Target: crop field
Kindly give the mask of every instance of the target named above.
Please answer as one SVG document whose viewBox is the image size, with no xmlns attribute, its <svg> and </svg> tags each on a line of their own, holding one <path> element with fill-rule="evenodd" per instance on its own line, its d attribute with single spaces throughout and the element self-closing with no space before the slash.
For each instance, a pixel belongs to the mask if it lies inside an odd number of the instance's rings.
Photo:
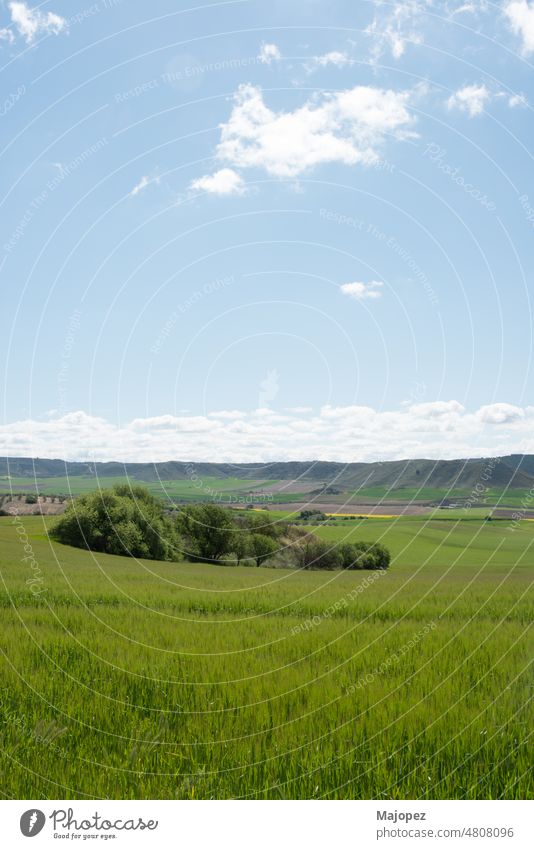
<svg viewBox="0 0 534 849">
<path fill-rule="evenodd" d="M 363 488 L 346 495 L 347 500 L 354 503 L 365 501 L 398 501 L 406 503 L 437 502 L 447 499 L 452 502 L 472 499 L 474 505 L 502 506 L 517 507 L 532 503 L 534 499 L 531 491 L 508 487 L 489 487 L 482 493 L 476 492 L 472 489 L 440 488 L 424 486 L 420 487 L 396 487 L 378 486 Z"/>
<path fill-rule="evenodd" d="M 99 479 L 92 475 L 78 475 L 80 476 L 49 477 L 38 479 L 23 477 L 0 478 L 0 492 L 26 493 L 37 492 L 46 495 L 79 495 L 92 492 L 99 488 L 108 488 L 118 484 L 128 483 L 134 486 L 140 483 L 153 494 L 163 498 L 184 500 L 182 501 L 209 499 L 220 496 L 222 502 L 233 493 L 241 495 L 271 486 L 275 481 L 259 481 L 234 478 L 212 478 L 208 477 L 196 480 L 181 479 L 146 482 L 122 476 L 107 476 Z"/>
<path fill-rule="evenodd" d="M 472 490 L 453 488 L 376 486 L 324 494 L 320 491 L 324 485 L 319 482 L 223 477 L 198 476 L 193 479 L 152 480 L 148 481 L 126 476 L 102 476 L 83 474 L 84 475 L 32 477 L 0 476 L 0 495 L 36 493 L 44 495 L 76 496 L 120 484 L 143 485 L 154 495 L 165 500 L 185 503 L 212 500 L 230 504 L 249 503 L 270 504 L 283 510 L 300 510 L 313 505 L 327 512 L 341 510 L 347 513 L 368 512 L 363 508 L 378 504 L 383 513 L 412 512 L 431 512 L 440 501 L 447 501 L 460 506 L 467 501 L 471 514 L 483 517 L 496 508 L 534 510 L 533 491 L 503 487 L 488 488 L 482 493 L 476 493 Z"/>
<path fill-rule="evenodd" d="M 98 555 L 48 542 L 45 517 L 0 518 L 2 688 L 0 697 L 1 787 L 5 798 L 285 798 L 466 799 L 533 798 L 532 701 L 534 523 L 451 518 L 344 519 L 316 531 L 334 544 L 345 539 L 381 540 L 392 550 L 389 572 L 305 572 L 190 563 L 164 563 Z"/>
<path fill-rule="evenodd" d="M 383 503 L 425 504 L 436 503 L 447 500 L 452 503 L 470 501 L 472 507 L 497 506 L 515 507 L 534 502 L 533 494 L 528 490 L 506 487 L 489 487 L 482 492 L 475 492 L 471 489 L 447 488 L 440 488 L 428 486 L 415 487 L 375 486 L 351 490 L 335 495 L 320 496 L 321 501 L 337 502 L 356 505 L 360 504 Z M 284 501 L 297 500 L 296 493 L 292 493 L 291 498 L 285 497 Z M 302 500 L 302 494 L 297 497 Z"/>
</svg>

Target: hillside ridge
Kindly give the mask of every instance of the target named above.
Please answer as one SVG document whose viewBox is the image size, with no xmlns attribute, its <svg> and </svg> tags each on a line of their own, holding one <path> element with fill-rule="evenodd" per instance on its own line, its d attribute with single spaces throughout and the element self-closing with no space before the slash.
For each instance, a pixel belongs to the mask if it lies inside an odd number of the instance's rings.
<svg viewBox="0 0 534 849">
<path fill-rule="evenodd" d="M 396 489 L 407 487 L 424 487 L 468 489 L 479 485 L 527 490 L 534 487 L 534 455 L 514 454 L 496 458 L 474 458 L 451 460 L 436 460 L 422 459 L 345 463 L 326 461 L 277 461 L 269 463 L 226 463 L 171 461 L 158 463 L 84 462 L 37 458 L 0 458 L 0 477 L 38 479 L 52 477 L 93 477 L 97 479 L 109 477 L 124 477 L 147 482 L 192 479 L 193 475 L 199 478 L 238 478 L 248 480 L 285 480 L 314 482 L 351 488 L 386 486 Z"/>
</svg>

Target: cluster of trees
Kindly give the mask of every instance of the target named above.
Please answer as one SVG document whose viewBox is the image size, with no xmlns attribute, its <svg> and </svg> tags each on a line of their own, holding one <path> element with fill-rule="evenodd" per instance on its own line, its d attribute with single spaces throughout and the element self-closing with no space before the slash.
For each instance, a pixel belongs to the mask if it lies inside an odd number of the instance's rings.
<svg viewBox="0 0 534 849">
<path fill-rule="evenodd" d="M 360 542 L 339 544 L 326 542 L 304 528 L 249 511 L 239 512 L 209 502 L 186 506 L 171 516 L 165 512 L 163 504 L 142 487 L 122 485 L 109 490 L 102 490 L 76 499 L 50 530 L 51 537 L 59 542 L 100 552 L 161 560 L 179 560 L 185 558 L 195 562 L 221 562 L 260 566 L 264 564 L 277 568 L 322 569 L 386 569 L 389 565 L 389 552 L 381 544 Z"/>
<path fill-rule="evenodd" d="M 280 549 L 286 525 L 247 511 L 244 515 L 212 503 L 204 503 L 185 507 L 179 513 L 176 521 L 184 542 L 184 554 L 188 559 L 207 561 L 235 560 L 238 564 L 252 561 L 258 566 L 271 557 Z"/>
<path fill-rule="evenodd" d="M 309 534 L 303 545 L 297 547 L 298 558 L 300 567 L 308 569 L 314 568 L 334 570 L 341 569 L 358 570 L 356 569 L 375 570 L 387 569 L 390 563 L 390 555 L 388 550 L 382 545 L 378 543 L 371 543 L 360 541 L 353 543 L 344 543 L 340 544 L 328 543 Z"/>
<path fill-rule="evenodd" d="M 318 509 L 309 509 L 304 509 L 299 513 L 298 520 L 304 522 L 308 522 L 318 524 L 323 523 L 329 519 L 324 512 Z"/>
<path fill-rule="evenodd" d="M 111 489 L 101 490 L 77 498 L 51 528 L 49 533 L 52 538 L 62 543 L 103 553 L 123 555 L 159 560 L 182 560 L 180 539 L 175 523 L 165 515 L 162 502 L 153 497 L 145 488 L 137 486 L 117 485 Z"/>
</svg>

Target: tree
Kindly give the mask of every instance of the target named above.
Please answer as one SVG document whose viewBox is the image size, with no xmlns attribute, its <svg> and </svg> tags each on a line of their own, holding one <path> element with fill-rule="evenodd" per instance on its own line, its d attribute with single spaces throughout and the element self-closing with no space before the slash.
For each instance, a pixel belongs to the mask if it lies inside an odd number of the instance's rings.
<svg viewBox="0 0 534 849">
<path fill-rule="evenodd" d="M 258 567 L 278 550 L 279 546 L 273 538 L 264 534 L 255 533 L 250 536 L 250 543 L 251 555 L 255 560 Z"/>
<path fill-rule="evenodd" d="M 62 543 L 98 552 L 162 560 L 176 560 L 180 558 L 181 541 L 174 524 L 165 517 L 162 504 L 142 487 L 123 485 L 85 495 L 75 500 L 49 531 L 50 537 Z"/>
<path fill-rule="evenodd" d="M 256 513 L 252 514 L 248 513 L 240 518 L 240 525 L 253 533 L 264 535 L 276 540 L 283 536 L 287 529 L 287 523 Z"/>
<path fill-rule="evenodd" d="M 186 538 L 186 553 L 193 560 L 217 561 L 234 550 L 236 527 L 230 511 L 215 504 L 205 503 L 185 507 L 179 514 L 177 521 L 177 526 L 182 535 Z"/>
<path fill-rule="evenodd" d="M 234 535 L 233 544 L 233 552 L 235 555 L 237 561 L 237 565 L 240 565 L 241 561 L 245 560 L 253 556 L 250 535 L 243 531 L 237 529 Z"/>
</svg>

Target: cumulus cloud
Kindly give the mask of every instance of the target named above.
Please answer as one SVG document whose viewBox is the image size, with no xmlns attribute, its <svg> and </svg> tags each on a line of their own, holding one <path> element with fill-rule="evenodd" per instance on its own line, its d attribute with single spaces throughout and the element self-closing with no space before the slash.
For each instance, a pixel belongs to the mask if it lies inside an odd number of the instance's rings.
<svg viewBox="0 0 534 849">
<path fill-rule="evenodd" d="M 534 453 L 534 407 L 521 408 L 502 402 L 484 406 L 473 412 L 468 411 L 455 400 L 421 403 L 400 410 L 380 411 L 364 406 L 324 406 L 317 411 L 291 410 L 219 411 L 215 414 L 203 416 L 178 414 L 136 419 L 121 425 L 81 412 L 53 417 L 45 421 L 26 420 L 0 426 L 0 455 L 54 457 L 75 460 L 159 461 L 174 460 L 245 462 L 322 459 L 349 462 L 423 457 L 448 459 L 475 456 L 493 456 L 514 453 Z"/>
<path fill-rule="evenodd" d="M 516 421 L 524 418 L 525 414 L 523 410 L 519 407 L 504 403 L 496 403 L 494 404 L 481 407 L 477 412 L 477 417 L 483 422 L 489 424 L 503 424 Z"/>
<path fill-rule="evenodd" d="M 281 53 L 279 49 L 276 44 L 270 43 L 263 43 L 261 46 L 258 58 L 261 63 L 270 65 L 274 61 L 279 61 L 282 57 Z"/>
<path fill-rule="evenodd" d="M 32 44 L 38 35 L 58 34 L 68 29 L 67 21 L 56 13 L 50 11 L 42 12 L 37 8 L 30 8 L 25 2 L 10 2 L 8 6 L 10 13 L 12 22 L 17 31 L 28 44 Z"/>
<path fill-rule="evenodd" d="M 471 118 L 482 113 L 492 98 L 492 94 L 484 84 L 467 85 L 457 91 L 448 98 L 447 103 L 449 109 L 458 109 L 468 113 Z"/>
<path fill-rule="evenodd" d="M 515 94 L 511 95 L 503 90 L 490 90 L 483 82 L 466 85 L 452 94 L 447 101 L 447 105 L 449 109 L 457 109 L 467 113 L 470 117 L 474 117 L 483 113 L 489 103 L 496 99 L 505 100 L 508 106 L 512 108 L 529 105 L 524 94 Z"/>
<path fill-rule="evenodd" d="M 197 191 L 201 191 L 217 195 L 242 195 L 245 191 L 245 184 L 242 177 L 235 171 L 229 168 L 223 168 L 210 175 L 205 175 L 192 181 L 190 188 Z"/>
<path fill-rule="evenodd" d="M 448 401 L 436 401 L 417 404 L 409 407 L 409 412 L 416 416 L 426 418 L 443 417 L 451 414 L 456 415 L 465 413 L 465 406 L 454 400 Z"/>
<path fill-rule="evenodd" d="M 353 282 L 340 285 L 341 292 L 357 300 L 374 299 L 380 298 L 382 294 L 381 288 L 383 287 L 383 283 L 378 281 L 372 281 L 368 282 Z"/>
<path fill-rule="evenodd" d="M 322 164 L 330 163 L 357 164 L 372 164 L 379 160 L 378 149 L 388 135 L 402 140 L 414 135 L 412 128 L 414 119 L 409 110 L 410 92 L 386 90 L 369 86 L 360 86 L 335 93 L 317 94 L 293 111 L 276 111 L 269 108 L 264 101 L 261 89 L 250 84 L 240 86 L 234 97 L 233 107 L 229 120 L 221 126 L 221 136 L 217 151 L 218 158 L 238 168 L 263 168 L 268 174 L 279 177 L 294 178 Z"/>
<path fill-rule="evenodd" d="M 528 0 L 509 0 L 505 4 L 503 9 L 504 13 L 508 20 L 510 27 L 515 34 L 520 36 L 522 43 L 522 51 L 526 56 L 534 52 L 534 2 L 528 2 Z"/>
</svg>

